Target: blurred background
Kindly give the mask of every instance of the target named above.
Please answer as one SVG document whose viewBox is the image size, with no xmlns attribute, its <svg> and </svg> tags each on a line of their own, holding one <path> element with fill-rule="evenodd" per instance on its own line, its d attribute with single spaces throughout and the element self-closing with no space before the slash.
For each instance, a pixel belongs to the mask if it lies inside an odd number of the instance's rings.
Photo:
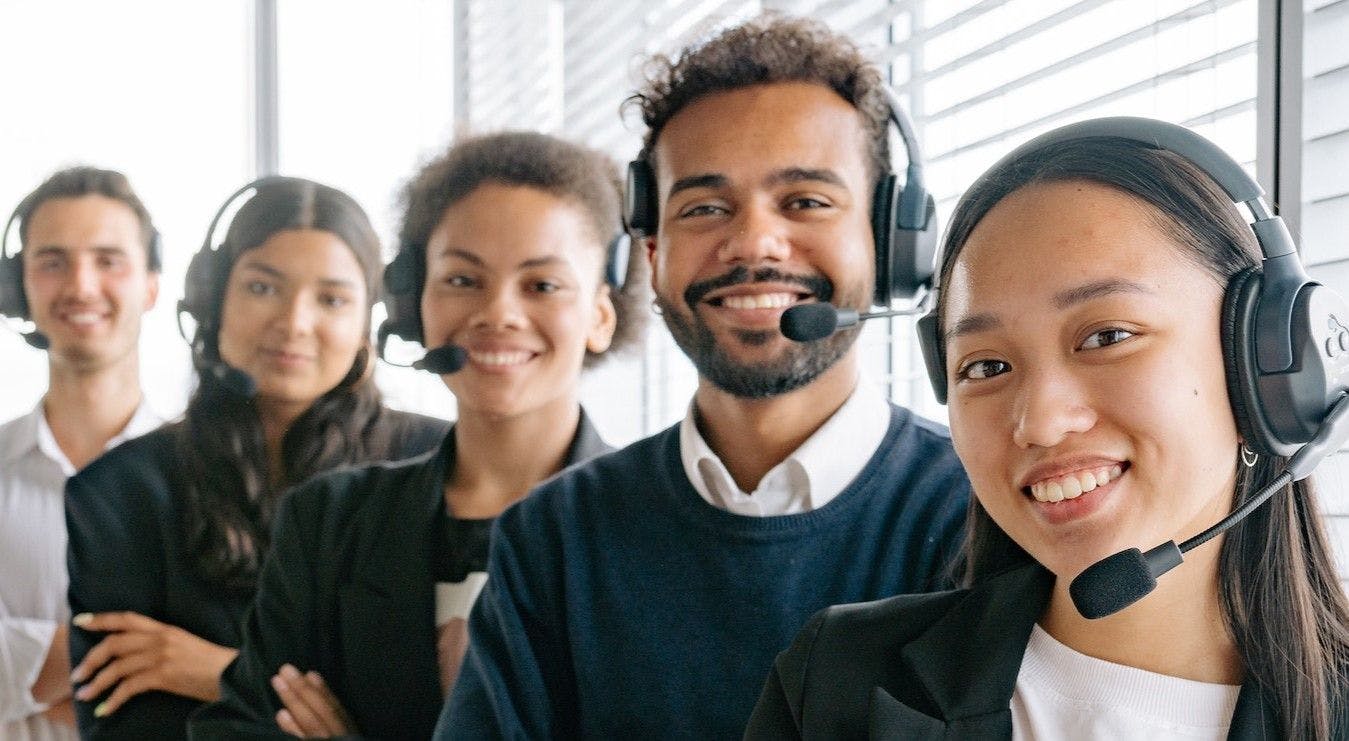
<svg viewBox="0 0 1349 741">
<path fill-rule="evenodd" d="M 1258 177 L 1297 237 L 1314 277 L 1349 294 L 1349 0 L 621 0 L 124 0 L 0 0 L 0 75 L 6 95 L 0 119 L 0 206 L 6 213 L 54 169 L 82 163 L 123 170 L 141 194 L 166 240 L 161 295 L 143 330 L 143 383 L 153 405 L 168 415 L 182 411 L 192 380 L 188 351 L 175 326 L 173 312 L 188 261 L 203 242 L 208 219 L 232 190 L 256 176 L 275 172 L 313 178 L 348 191 L 368 209 L 391 254 L 398 215 L 397 192 L 422 162 L 447 148 L 457 133 L 526 128 L 556 133 L 605 150 L 622 164 L 636 152 L 641 126 L 620 116 L 620 103 L 634 89 L 647 54 L 669 50 L 766 9 L 813 16 L 850 35 L 886 70 L 916 122 L 942 224 L 962 190 L 995 159 L 1033 135 L 1073 120 L 1115 114 L 1151 116 L 1183 124 L 1213 139 Z M 656 320 L 644 350 L 601 366 L 586 377 L 583 400 L 606 438 L 621 445 L 671 424 L 685 413 L 696 375 Z M 862 337 L 869 377 L 897 401 L 941 421 L 946 412 L 932 400 L 908 319 L 869 323 Z M 46 387 L 45 358 L 10 332 L 0 330 L 0 420 L 31 410 Z M 453 419 L 454 400 L 436 377 L 380 364 L 377 377 L 391 405 Z M 1349 456 L 1339 455 L 1319 475 L 1336 543 L 1349 543 L 1349 473 Z"/>
</svg>

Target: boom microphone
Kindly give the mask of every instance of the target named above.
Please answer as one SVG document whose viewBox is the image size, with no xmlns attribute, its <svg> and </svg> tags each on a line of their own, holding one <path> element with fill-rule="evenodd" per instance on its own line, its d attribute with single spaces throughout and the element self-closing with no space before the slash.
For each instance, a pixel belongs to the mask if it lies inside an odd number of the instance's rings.
<svg viewBox="0 0 1349 741">
<path fill-rule="evenodd" d="M 780 330 L 785 337 L 798 342 L 808 342 L 823 339 L 841 329 L 852 326 L 869 319 L 920 314 L 928 309 L 922 301 L 916 308 L 864 313 L 849 309 L 840 309 L 827 302 L 796 305 L 784 311 L 780 319 Z"/>
<path fill-rule="evenodd" d="M 1183 554 L 1228 530 L 1257 509 L 1282 487 L 1307 477 L 1326 456 L 1342 447 L 1349 438 L 1349 394 L 1341 397 L 1324 419 L 1316 435 L 1290 458 L 1288 466 L 1268 485 L 1218 523 L 1178 546 L 1171 540 L 1143 554 L 1136 548 L 1127 549 L 1094 563 L 1074 579 L 1069 590 L 1074 604 L 1080 614 L 1089 619 L 1096 619 L 1114 614 L 1138 601 L 1155 589 L 1157 578 L 1181 563 Z"/>
<path fill-rule="evenodd" d="M 439 375 L 451 374 L 461 370 L 467 362 L 468 358 L 467 352 L 463 347 L 452 344 L 448 344 L 429 350 L 421 359 L 414 362 L 411 367 L 420 370 L 424 370 Z"/>
</svg>

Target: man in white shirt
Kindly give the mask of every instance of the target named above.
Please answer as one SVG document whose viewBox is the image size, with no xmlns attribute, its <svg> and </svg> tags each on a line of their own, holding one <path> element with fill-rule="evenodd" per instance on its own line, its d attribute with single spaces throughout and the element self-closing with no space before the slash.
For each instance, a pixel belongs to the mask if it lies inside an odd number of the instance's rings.
<svg viewBox="0 0 1349 741">
<path fill-rule="evenodd" d="M 69 677 L 66 536 L 63 504 L 65 480 L 110 447 L 160 426 L 164 420 L 147 408 L 140 390 L 138 344 L 142 315 L 155 304 L 160 260 L 157 236 L 147 211 L 122 173 L 77 166 L 55 173 L 20 203 L 6 226 L 6 249 L 0 259 L 0 313 L 12 320 L 30 320 L 36 329 L 24 336 L 29 344 L 48 351 L 49 385 L 34 411 L 0 426 L 0 625 L 0 739 L 19 741 L 76 738 Z M 11 256 L 8 235 L 16 225 L 20 248 Z"/>
<path fill-rule="evenodd" d="M 769 16 L 730 29 L 655 65 L 647 86 L 633 97 L 649 130 L 636 168 L 647 187 L 628 191 L 629 201 L 644 204 L 643 233 L 657 306 L 676 341 L 699 369 L 699 385 L 683 423 L 564 473 L 500 516 L 493 530 L 488 581 L 469 622 L 470 646 L 461 676 L 438 727 L 438 738 L 575 737 L 739 738 L 774 658 L 813 612 L 829 605 L 939 588 L 951 583 L 950 560 L 960 544 L 969 488 L 944 428 L 887 403 L 879 391 L 861 380 L 855 328 L 814 343 L 795 344 L 779 332 L 780 316 L 790 305 L 828 301 L 857 311 L 868 308 L 875 278 L 871 205 L 887 163 L 887 119 L 880 72 L 846 39 L 815 22 Z"/>
</svg>

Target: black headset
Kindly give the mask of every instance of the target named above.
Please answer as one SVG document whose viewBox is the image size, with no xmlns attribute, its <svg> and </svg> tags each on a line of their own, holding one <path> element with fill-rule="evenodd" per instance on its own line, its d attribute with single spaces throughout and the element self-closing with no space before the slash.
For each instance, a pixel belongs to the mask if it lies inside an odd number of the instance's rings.
<svg viewBox="0 0 1349 741">
<path fill-rule="evenodd" d="M 937 242 L 938 231 L 934 200 L 924 187 L 922 157 L 912 123 L 891 87 L 881 86 L 888 110 L 888 116 L 906 150 L 908 162 L 904 184 L 900 187 L 894 167 L 880 176 L 873 193 L 871 221 L 875 250 L 875 288 L 872 302 L 879 306 L 888 306 L 893 299 L 911 297 L 930 282 Z M 652 167 L 646 159 L 638 158 L 628 164 L 624 204 L 624 221 L 629 231 L 641 238 L 657 233 L 659 221 L 658 195 Z"/>
<path fill-rule="evenodd" d="M 222 254 L 221 246 L 213 242 L 220 221 L 232 205 L 244 194 L 275 183 L 292 182 L 313 183 L 305 178 L 272 175 L 256 179 L 242 186 L 229 195 L 212 217 L 202 245 L 192 258 L 186 271 L 183 297 L 177 303 L 179 333 L 193 346 L 194 351 L 201 350 L 197 346 L 205 336 L 218 330 L 219 311 L 225 286 L 232 264 L 229 256 Z M 188 337 L 182 322 L 183 313 L 192 317 L 197 326 L 196 337 Z"/>
<path fill-rule="evenodd" d="M 383 274 L 384 302 L 387 308 L 387 319 L 379 326 L 377 343 L 378 353 L 383 357 L 389 335 L 396 335 L 404 340 L 425 345 L 420 308 L 420 299 L 426 281 L 425 244 L 402 245 L 394 258 L 386 267 Z M 618 233 L 606 245 L 605 280 L 614 292 L 622 291 L 627 277 L 632 238 L 626 233 Z"/>
<path fill-rule="evenodd" d="M 36 192 L 21 200 L 5 223 L 4 231 L 0 236 L 0 316 L 30 322 L 32 318 L 23 283 L 23 267 L 22 246 L 11 255 L 8 248 L 9 235 L 17 222 L 28 219 L 40 204 L 33 201 L 40 195 Z M 144 226 L 149 232 L 149 240 L 147 244 L 147 265 L 150 272 L 159 273 L 162 267 L 162 243 L 159 231 L 148 221 Z M 35 330 L 19 333 L 30 346 L 45 350 L 50 346 L 46 336 Z M 55 194 L 44 197 L 43 201 L 69 197 L 82 197 Z M 97 191 L 91 191 L 89 195 L 98 195 Z"/>
<path fill-rule="evenodd" d="M 1031 151 L 1081 139 L 1106 137 L 1123 138 L 1178 155 L 1208 175 L 1237 204 L 1246 204 L 1254 217 L 1253 229 L 1264 257 L 1262 266 L 1248 268 L 1232 276 L 1225 290 L 1220 330 L 1228 392 L 1239 430 L 1250 450 L 1271 455 L 1289 456 L 1315 435 L 1332 407 L 1349 389 L 1349 303 L 1332 290 L 1312 280 L 1301 264 L 1292 238 L 1280 217 L 1271 214 L 1260 187 L 1238 163 L 1207 139 L 1180 126 L 1156 120 L 1131 117 L 1111 117 L 1070 124 L 1037 137 L 1008 154 L 980 178 L 988 178 Z M 939 403 L 947 403 L 947 384 L 944 351 L 934 287 L 930 311 L 916 322 L 927 370 Z"/>
</svg>

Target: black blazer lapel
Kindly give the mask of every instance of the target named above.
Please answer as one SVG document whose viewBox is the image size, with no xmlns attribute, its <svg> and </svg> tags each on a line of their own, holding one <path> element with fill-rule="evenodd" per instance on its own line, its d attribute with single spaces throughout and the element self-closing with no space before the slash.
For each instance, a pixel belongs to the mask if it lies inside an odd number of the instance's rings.
<svg viewBox="0 0 1349 741">
<path fill-rule="evenodd" d="M 1275 713 L 1265 700 L 1263 693 L 1253 682 L 1247 681 L 1241 688 L 1227 738 L 1231 741 L 1273 741 L 1280 738 L 1282 733 Z"/>
<path fill-rule="evenodd" d="M 564 468 L 580 463 L 613 450 L 599 435 L 597 430 L 590 421 L 583 407 L 580 414 L 576 432 L 567 452 L 566 458 L 563 464 Z"/>
<path fill-rule="evenodd" d="M 944 720 L 951 722 L 988 716 L 1006 716 L 1006 733 L 1011 734 L 1009 707 L 1019 669 L 1032 628 L 1043 610 L 1053 585 L 1053 575 L 1037 565 L 1028 565 L 992 577 L 969 591 L 946 615 L 904 648 L 901 655 L 909 671 Z"/>
<path fill-rule="evenodd" d="M 438 708 L 443 703 L 435 645 L 433 551 L 439 512 L 443 501 L 444 472 L 452 463 L 454 434 L 450 434 L 434 464 L 426 466 L 399 491 L 379 491 L 370 523 L 358 531 L 352 581 L 340 588 L 338 621 L 347 686 L 361 688 L 360 692 L 346 692 L 349 709 L 367 734 L 375 729 L 434 727 L 436 715 L 423 719 L 411 717 L 419 708 Z"/>
</svg>

